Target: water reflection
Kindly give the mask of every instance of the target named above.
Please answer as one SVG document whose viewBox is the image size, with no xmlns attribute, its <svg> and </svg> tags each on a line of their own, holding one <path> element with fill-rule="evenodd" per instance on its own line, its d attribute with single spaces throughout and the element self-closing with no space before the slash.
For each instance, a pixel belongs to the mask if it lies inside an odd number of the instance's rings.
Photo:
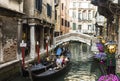
<svg viewBox="0 0 120 81">
<path fill-rule="evenodd" d="M 91 61 L 81 62 L 83 61 L 79 61 L 77 62 L 73 62 L 72 67 L 70 71 L 67 76 L 66 76 L 64 81 L 95 81 L 96 79 L 96 75 L 91 73 L 91 66 L 92 62 Z"/>
<path fill-rule="evenodd" d="M 65 75 L 61 77 L 54 80 L 52 81 L 97 81 L 98 78 L 100 74 L 100 72 L 97 66 L 98 65 L 94 65 L 94 62 L 89 60 L 90 61 L 73 61 L 72 64 L 70 71 Z"/>
</svg>

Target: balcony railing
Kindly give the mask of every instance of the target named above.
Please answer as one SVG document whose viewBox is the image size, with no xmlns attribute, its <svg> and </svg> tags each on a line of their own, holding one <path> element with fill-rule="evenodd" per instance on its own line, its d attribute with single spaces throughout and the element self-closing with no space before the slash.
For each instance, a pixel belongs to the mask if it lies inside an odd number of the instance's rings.
<svg viewBox="0 0 120 81">
<path fill-rule="evenodd" d="M 83 33 L 95 33 L 95 31 L 91 30 L 82 30 Z"/>
<path fill-rule="evenodd" d="M 78 19 L 78 22 L 92 22 L 92 20 L 90 19 Z"/>
</svg>

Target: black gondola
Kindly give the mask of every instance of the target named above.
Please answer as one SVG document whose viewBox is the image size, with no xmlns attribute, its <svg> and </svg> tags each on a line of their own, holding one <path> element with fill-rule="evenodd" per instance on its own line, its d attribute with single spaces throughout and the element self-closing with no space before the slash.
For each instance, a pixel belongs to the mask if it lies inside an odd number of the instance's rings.
<svg viewBox="0 0 120 81">
<path fill-rule="evenodd" d="M 40 74 L 33 73 L 31 74 L 32 76 L 33 81 L 48 81 L 49 79 L 49 81 L 54 79 L 60 76 L 65 74 L 67 71 L 68 73 L 68 71 L 70 68 L 70 63 L 71 65 L 70 60 L 68 63 L 61 68 L 59 69 L 52 69 L 50 68 L 44 72 L 42 73 L 38 73 Z"/>
<path fill-rule="evenodd" d="M 22 68 L 22 73 L 24 77 L 28 77 L 29 75 L 29 71 L 32 73 L 38 74 L 39 73 L 45 72 L 45 70 L 46 70 L 52 66 L 52 64 L 44 65 L 40 63 L 41 64 L 35 64 L 30 67 Z"/>
</svg>

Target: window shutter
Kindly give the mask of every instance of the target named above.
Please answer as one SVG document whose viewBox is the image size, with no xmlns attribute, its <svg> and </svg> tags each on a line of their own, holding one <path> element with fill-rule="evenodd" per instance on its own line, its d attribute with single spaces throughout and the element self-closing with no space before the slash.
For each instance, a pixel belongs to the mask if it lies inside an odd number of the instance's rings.
<svg viewBox="0 0 120 81">
<path fill-rule="evenodd" d="M 76 30 L 76 23 L 73 23 L 73 30 Z"/>
<path fill-rule="evenodd" d="M 51 7 L 48 3 L 47 6 L 47 14 L 50 18 L 52 16 L 51 12 L 52 14 L 52 5 Z"/>
<path fill-rule="evenodd" d="M 36 0 L 36 9 L 40 11 L 41 13 L 42 11 L 42 0 Z"/>
<path fill-rule="evenodd" d="M 42 11 L 42 0 L 38 0 L 38 9 L 41 13 Z"/>
</svg>

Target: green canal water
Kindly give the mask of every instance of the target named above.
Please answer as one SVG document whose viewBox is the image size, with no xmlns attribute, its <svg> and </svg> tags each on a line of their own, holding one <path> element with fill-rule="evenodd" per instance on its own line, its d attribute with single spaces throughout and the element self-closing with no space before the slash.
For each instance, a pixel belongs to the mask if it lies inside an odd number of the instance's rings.
<svg viewBox="0 0 120 81">
<path fill-rule="evenodd" d="M 51 81 L 97 81 L 98 78 L 101 74 L 98 68 L 98 67 L 99 66 L 92 61 L 88 60 L 86 61 L 72 61 L 71 69 L 69 70 L 67 74 L 63 75 L 60 76 L 60 77 L 53 80 Z M 17 75 L 13 78 L 10 80 L 8 81 L 32 81 L 28 78 L 25 78 L 23 77 L 19 74 Z"/>
</svg>

